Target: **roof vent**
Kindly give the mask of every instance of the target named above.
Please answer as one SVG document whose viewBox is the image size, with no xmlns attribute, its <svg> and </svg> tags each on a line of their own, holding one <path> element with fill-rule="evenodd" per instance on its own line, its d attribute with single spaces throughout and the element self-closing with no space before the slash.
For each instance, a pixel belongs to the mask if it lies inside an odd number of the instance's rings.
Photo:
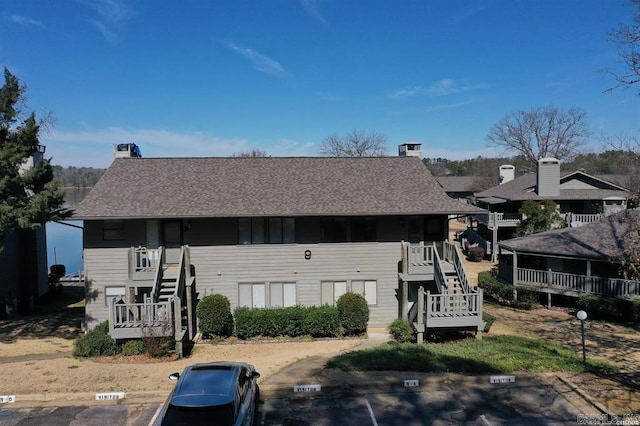
<svg viewBox="0 0 640 426">
<path fill-rule="evenodd" d="M 134 143 L 122 143 L 114 145 L 114 158 L 130 158 L 132 157 L 137 158 L 142 157 L 139 147 Z"/>
</svg>

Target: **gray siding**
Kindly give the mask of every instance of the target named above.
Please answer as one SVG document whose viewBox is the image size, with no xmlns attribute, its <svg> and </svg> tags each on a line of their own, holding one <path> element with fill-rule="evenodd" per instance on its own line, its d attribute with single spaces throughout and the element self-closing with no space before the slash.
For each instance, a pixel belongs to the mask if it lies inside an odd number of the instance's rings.
<svg viewBox="0 0 640 426">
<path fill-rule="evenodd" d="M 85 279 L 85 291 L 86 295 L 85 322 L 84 326 L 88 329 L 91 329 L 100 323 L 108 319 L 108 311 L 105 302 L 105 295 L 104 288 L 112 286 L 124 286 L 128 278 L 128 248 L 98 248 L 94 249 L 84 248 Z"/>
<path fill-rule="evenodd" d="M 296 218 L 296 244 L 270 244 L 238 245 L 238 220 L 233 218 L 215 219 L 184 219 L 183 243 L 190 246 L 191 262 L 195 270 L 196 290 L 200 298 L 211 293 L 219 293 L 228 297 L 233 308 L 238 306 L 238 283 L 268 283 L 291 282 L 296 283 L 296 302 L 303 305 L 321 305 L 321 281 L 347 281 L 349 288 L 352 281 L 376 280 L 377 284 L 377 304 L 370 307 L 370 327 L 384 327 L 399 316 L 399 302 L 396 295 L 398 287 L 398 263 L 401 259 L 401 240 L 407 240 L 407 218 L 396 216 L 377 217 L 377 242 L 355 243 L 320 243 L 322 217 L 308 217 Z M 125 285 L 128 278 L 128 248 L 146 244 L 146 220 L 132 220 L 124 222 L 123 240 L 104 241 L 101 221 L 85 221 L 84 242 L 85 269 L 87 276 L 87 326 L 90 328 L 109 318 L 104 296 L 104 287 Z M 419 220 L 420 230 L 433 236 L 446 235 L 446 229 L 431 229 L 430 222 L 446 228 L 446 219 L 443 215 L 427 216 L 428 221 Z M 312 254 L 309 260 L 304 257 L 307 250 Z"/>
<path fill-rule="evenodd" d="M 200 297 L 213 293 L 219 293 L 228 297 L 233 308 L 238 306 L 238 283 L 249 283 L 292 282 L 296 283 L 296 299 L 299 304 L 320 306 L 321 302 L 321 281 L 347 281 L 349 285 L 352 280 L 377 280 L 377 305 L 370 307 L 370 318 L 369 325 L 373 327 L 385 327 L 397 317 L 399 308 L 396 292 L 398 285 L 397 269 L 400 258 L 400 243 L 337 243 L 332 244 L 253 245 L 249 246 L 205 247 L 191 247 L 191 261 L 196 271 L 196 290 Z M 305 259 L 305 250 L 311 251 L 311 259 Z"/>
</svg>

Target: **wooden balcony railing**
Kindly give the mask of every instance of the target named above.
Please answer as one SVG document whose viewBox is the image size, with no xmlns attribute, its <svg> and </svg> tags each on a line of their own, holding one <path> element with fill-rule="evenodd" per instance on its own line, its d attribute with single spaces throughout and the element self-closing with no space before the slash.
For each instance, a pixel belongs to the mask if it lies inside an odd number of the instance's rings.
<svg viewBox="0 0 640 426">
<path fill-rule="evenodd" d="M 473 293 L 449 294 L 445 293 L 441 294 L 432 294 L 420 286 L 418 293 L 416 323 L 413 324 L 418 333 L 418 342 L 420 343 L 422 339 L 421 334 L 430 329 L 457 328 L 468 328 L 473 329 L 479 332 L 483 329 L 484 325 L 482 318 L 482 307 L 483 299 L 482 289 L 478 289 L 478 291 Z"/>
<path fill-rule="evenodd" d="M 114 300 L 111 304 L 110 309 L 110 319 L 109 323 L 110 335 L 115 339 L 173 336 L 174 332 L 174 328 L 171 302 L 154 303 L 150 301 L 143 303 L 121 303 Z"/>
<path fill-rule="evenodd" d="M 405 274 L 417 274 L 432 273 L 435 260 L 434 247 L 433 243 L 427 243 L 421 242 L 417 244 L 412 244 L 408 242 L 402 241 L 401 248 L 402 272 Z"/>
<path fill-rule="evenodd" d="M 635 299 L 640 296 L 640 282 L 616 278 L 582 275 L 559 272 L 555 272 L 551 270 L 538 270 L 522 268 L 518 268 L 516 275 L 516 285 L 524 285 L 548 288 L 575 294 L 591 294 L 611 297 Z M 503 268 L 501 265 L 501 277 L 511 281 L 509 270 L 512 271 L 512 268 Z"/>
</svg>

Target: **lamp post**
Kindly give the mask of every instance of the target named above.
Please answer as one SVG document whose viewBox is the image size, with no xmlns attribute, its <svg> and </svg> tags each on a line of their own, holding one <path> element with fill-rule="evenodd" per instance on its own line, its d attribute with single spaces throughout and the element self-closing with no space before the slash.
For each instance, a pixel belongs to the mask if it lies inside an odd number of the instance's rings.
<svg viewBox="0 0 640 426">
<path fill-rule="evenodd" d="M 581 321 L 581 329 L 582 343 L 583 363 L 586 363 L 586 357 L 585 336 L 585 321 L 587 318 L 587 314 L 585 311 L 581 310 L 576 313 L 576 317 Z"/>
</svg>

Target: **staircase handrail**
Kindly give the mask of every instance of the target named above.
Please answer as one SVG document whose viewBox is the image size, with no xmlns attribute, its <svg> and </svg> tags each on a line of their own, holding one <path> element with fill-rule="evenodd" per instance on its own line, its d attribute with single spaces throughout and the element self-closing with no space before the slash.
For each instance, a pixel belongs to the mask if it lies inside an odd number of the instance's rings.
<svg viewBox="0 0 640 426">
<path fill-rule="evenodd" d="M 175 332 L 174 337 L 178 335 L 183 330 L 182 315 L 183 295 L 185 291 L 187 274 L 186 267 L 191 267 L 186 264 L 186 253 L 189 247 L 185 245 L 181 246 L 180 259 L 178 270 L 178 276 L 176 279 L 176 284 L 173 295 L 171 297 L 174 308 L 174 322 L 175 320 L 174 328 Z"/>
<path fill-rule="evenodd" d="M 157 247 L 159 252 L 157 261 L 153 287 L 152 290 L 152 300 L 154 303 L 159 302 L 159 296 L 163 274 L 163 268 L 164 246 Z"/>
<path fill-rule="evenodd" d="M 447 281 L 442 264 L 442 260 L 434 243 L 433 244 L 433 249 L 435 261 L 434 262 L 434 278 L 437 286 L 440 293 L 447 293 L 449 289 Z"/>
<path fill-rule="evenodd" d="M 463 290 L 463 293 L 472 293 L 476 291 L 476 289 L 471 287 L 469 282 L 464 264 L 460 250 L 458 246 L 445 240 L 444 245 L 445 259 L 453 264 L 458 277 L 459 282 Z"/>
</svg>

